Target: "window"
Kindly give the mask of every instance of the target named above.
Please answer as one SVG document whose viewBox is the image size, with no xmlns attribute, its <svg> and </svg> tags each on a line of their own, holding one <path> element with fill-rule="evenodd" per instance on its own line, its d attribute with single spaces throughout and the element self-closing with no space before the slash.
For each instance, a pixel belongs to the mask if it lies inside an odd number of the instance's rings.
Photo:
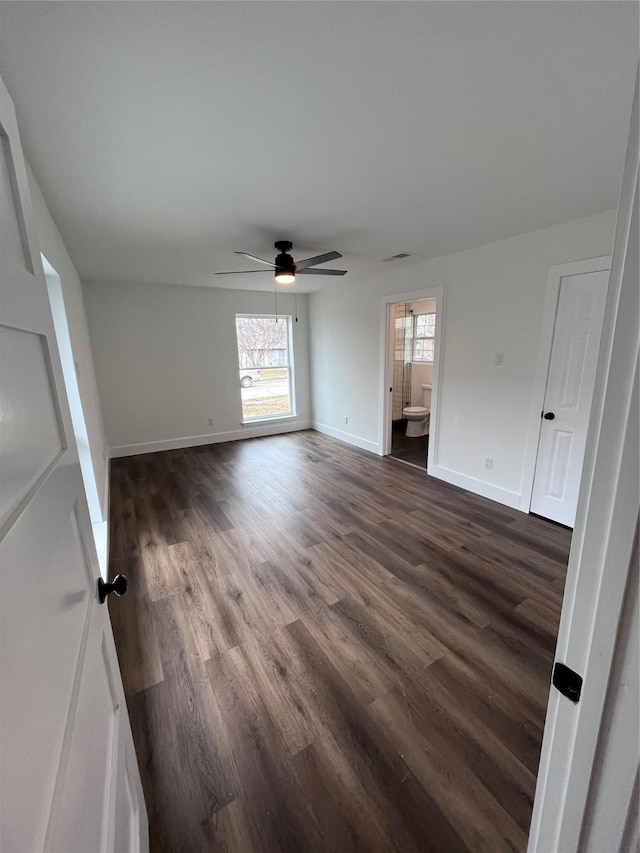
<svg viewBox="0 0 640 853">
<path fill-rule="evenodd" d="M 430 314 L 420 314 L 414 315 L 413 361 L 417 362 L 433 362 L 434 358 L 434 345 L 436 314 L 431 312 Z"/>
<path fill-rule="evenodd" d="M 245 315 L 236 315 L 236 329 L 239 365 L 239 380 L 241 391 L 243 423 L 292 416 L 295 412 L 292 377 L 291 316 Z"/>
</svg>

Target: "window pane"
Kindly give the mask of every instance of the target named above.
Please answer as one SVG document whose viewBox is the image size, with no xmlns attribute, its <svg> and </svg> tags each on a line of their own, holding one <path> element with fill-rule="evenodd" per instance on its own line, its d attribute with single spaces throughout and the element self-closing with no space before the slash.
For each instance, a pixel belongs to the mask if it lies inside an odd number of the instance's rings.
<svg viewBox="0 0 640 853">
<path fill-rule="evenodd" d="M 241 368 L 252 368 L 269 367 L 287 363 L 288 339 L 288 325 L 287 318 L 264 317 L 238 316 L 236 322 L 239 362 Z"/>
<path fill-rule="evenodd" d="M 434 356 L 434 340 L 429 338 L 424 339 L 416 339 L 414 347 L 414 361 L 433 362 Z"/>
<path fill-rule="evenodd" d="M 416 320 L 416 337 L 434 337 L 435 333 L 435 323 L 436 317 L 435 312 L 431 314 L 425 314 L 417 315 Z"/>
<path fill-rule="evenodd" d="M 236 327 L 240 373 L 239 377 L 241 389 L 243 420 L 268 418 L 293 414 L 291 383 L 289 336 L 290 317 L 268 317 L 236 316 Z"/>
<path fill-rule="evenodd" d="M 243 419 L 266 418 L 292 414 L 289 389 L 290 385 L 290 373 L 289 368 L 277 368 L 275 369 L 261 369 L 257 371 L 258 377 L 245 387 L 241 386 Z"/>
</svg>

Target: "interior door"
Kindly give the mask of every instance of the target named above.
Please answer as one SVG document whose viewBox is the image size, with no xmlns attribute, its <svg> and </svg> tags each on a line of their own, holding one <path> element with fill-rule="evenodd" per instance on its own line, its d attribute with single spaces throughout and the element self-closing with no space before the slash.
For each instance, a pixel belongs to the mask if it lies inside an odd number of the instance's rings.
<svg viewBox="0 0 640 853">
<path fill-rule="evenodd" d="M 546 391 L 531 505 L 531 512 L 572 527 L 574 525 L 596 370 L 609 275 L 608 270 L 562 277 Z"/>
<path fill-rule="evenodd" d="M 30 204 L 26 172 L 11 98 L 0 80 L 0 562 L 0 822 L 0 848 L 4 853 L 42 851 L 144 851 L 148 849 L 146 813 L 107 609 L 99 603 L 95 589 L 99 570 Z"/>
</svg>

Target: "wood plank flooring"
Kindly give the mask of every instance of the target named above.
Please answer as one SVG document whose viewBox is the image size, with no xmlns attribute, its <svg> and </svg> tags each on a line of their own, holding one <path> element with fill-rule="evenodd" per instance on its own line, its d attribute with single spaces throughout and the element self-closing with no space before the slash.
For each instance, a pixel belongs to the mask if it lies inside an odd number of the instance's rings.
<svg viewBox="0 0 640 853">
<path fill-rule="evenodd" d="M 425 469 L 427 464 L 428 444 L 429 436 L 407 437 L 406 432 L 407 424 L 406 420 L 393 421 L 391 448 L 390 455 L 394 458 L 415 465 L 421 469 Z"/>
<path fill-rule="evenodd" d="M 418 469 L 377 457 L 311 431 L 114 460 L 111 471 L 111 572 L 129 576 L 129 593 L 109 605 L 148 808 L 152 851 L 270 853 L 525 851 L 571 532 L 434 480 Z"/>
</svg>

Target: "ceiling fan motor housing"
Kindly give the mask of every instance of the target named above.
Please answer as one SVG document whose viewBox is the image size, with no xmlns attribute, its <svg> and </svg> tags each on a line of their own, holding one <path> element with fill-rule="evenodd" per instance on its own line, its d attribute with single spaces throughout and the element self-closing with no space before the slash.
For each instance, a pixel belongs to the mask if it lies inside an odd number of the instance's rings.
<svg viewBox="0 0 640 853">
<path fill-rule="evenodd" d="M 275 241 L 275 248 L 279 253 L 274 261 L 278 271 L 280 270 L 295 273 L 296 268 L 292 257 L 287 253 L 292 249 L 293 245 L 290 241 Z"/>
</svg>

